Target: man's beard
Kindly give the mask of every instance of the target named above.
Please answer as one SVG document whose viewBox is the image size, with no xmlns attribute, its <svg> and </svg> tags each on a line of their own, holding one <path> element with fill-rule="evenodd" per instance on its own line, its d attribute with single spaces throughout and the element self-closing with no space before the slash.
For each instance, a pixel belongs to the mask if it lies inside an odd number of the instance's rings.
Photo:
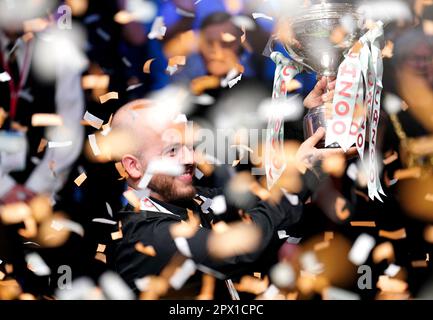
<svg viewBox="0 0 433 320">
<path fill-rule="evenodd" d="M 156 174 L 152 178 L 148 186 L 152 191 L 160 196 L 163 201 L 167 202 L 171 202 L 179 200 L 189 200 L 193 198 L 196 194 L 196 188 L 191 184 L 187 184 L 183 182 L 178 180 L 174 177 L 165 175 Z"/>
</svg>

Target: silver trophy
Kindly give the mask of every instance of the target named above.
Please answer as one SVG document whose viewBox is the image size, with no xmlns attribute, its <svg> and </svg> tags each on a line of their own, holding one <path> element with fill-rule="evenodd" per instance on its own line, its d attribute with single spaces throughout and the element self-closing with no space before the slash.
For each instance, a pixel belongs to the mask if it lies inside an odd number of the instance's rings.
<svg viewBox="0 0 433 320">
<path fill-rule="evenodd" d="M 357 11 L 354 5 L 347 3 L 335 3 L 324 1 L 320 1 L 322 3 L 309 5 L 298 12 L 295 17 L 290 18 L 290 25 L 292 29 L 292 37 L 287 38 L 283 43 L 285 49 L 289 54 L 293 60 L 304 66 L 308 70 L 316 72 L 319 80 L 323 75 L 329 80 L 337 76 L 338 68 L 344 58 L 344 54 L 351 48 L 358 39 L 362 25 L 361 15 Z M 318 128 L 327 126 L 326 107 L 323 105 L 310 109 L 304 119 L 304 133 L 305 139 L 309 138 Z M 337 43 L 333 42 L 331 37 L 337 28 L 341 28 L 345 24 L 345 34 L 343 39 Z M 325 145 L 325 138 L 316 146 L 323 149 Z M 339 147 L 338 144 L 329 147 Z"/>
</svg>

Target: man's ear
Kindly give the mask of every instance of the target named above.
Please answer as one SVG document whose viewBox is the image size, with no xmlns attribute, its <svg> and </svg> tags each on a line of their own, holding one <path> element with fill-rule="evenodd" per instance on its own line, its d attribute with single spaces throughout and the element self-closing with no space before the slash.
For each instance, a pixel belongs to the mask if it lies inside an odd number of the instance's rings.
<svg viewBox="0 0 433 320">
<path fill-rule="evenodd" d="M 140 162 L 138 158 L 132 155 L 128 154 L 123 156 L 121 161 L 124 168 L 128 174 L 131 179 L 137 180 L 141 178 L 143 174 L 143 167 Z"/>
</svg>

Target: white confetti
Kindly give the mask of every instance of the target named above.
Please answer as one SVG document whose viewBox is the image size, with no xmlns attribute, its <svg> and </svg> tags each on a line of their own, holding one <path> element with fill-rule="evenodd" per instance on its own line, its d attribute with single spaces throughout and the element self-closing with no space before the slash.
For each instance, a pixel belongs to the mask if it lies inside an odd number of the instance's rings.
<svg viewBox="0 0 433 320">
<path fill-rule="evenodd" d="M 386 93 L 384 99 L 383 105 L 388 114 L 392 115 L 393 114 L 397 114 L 400 110 L 401 112 L 402 103 L 402 99 L 397 96 L 397 95 L 390 93 Z"/>
<path fill-rule="evenodd" d="M 192 254 L 188 243 L 186 239 L 182 237 L 178 237 L 174 239 L 175 244 L 180 253 L 184 255 L 185 257 L 192 258 Z"/>
<path fill-rule="evenodd" d="M 156 160 L 152 160 L 148 165 L 147 169 L 147 173 L 152 174 L 163 174 L 173 176 L 179 176 L 183 174 L 185 169 L 184 170 L 184 166 L 174 161 L 167 159 L 158 159 Z"/>
<path fill-rule="evenodd" d="M 190 277 L 195 273 L 196 269 L 195 263 L 191 259 L 187 259 L 182 265 L 173 275 L 170 279 L 169 282 L 172 287 L 176 290 L 179 290 Z"/>
<path fill-rule="evenodd" d="M 176 13 L 182 16 L 186 17 L 191 18 L 195 17 L 195 14 L 191 12 L 184 10 L 180 8 L 176 7 Z"/>
<path fill-rule="evenodd" d="M 112 216 L 113 218 L 113 212 L 111 207 L 109 203 L 107 202 L 105 202 L 107 211 L 111 218 Z"/>
<path fill-rule="evenodd" d="M 228 84 L 229 88 L 231 88 L 237 84 L 242 78 L 242 74 L 240 74 L 240 75 L 233 79 L 229 81 L 228 80 Z"/>
<path fill-rule="evenodd" d="M 29 269 L 38 276 L 47 276 L 51 274 L 51 270 L 42 258 L 38 253 L 30 253 L 25 256 L 25 259 L 27 263 Z"/>
<path fill-rule="evenodd" d="M 95 218 L 91 220 L 93 221 L 91 222 L 106 224 L 112 225 L 116 225 L 118 223 L 115 221 L 103 218 Z"/>
<path fill-rule="evenodd" d="M 303 253 L 300 258 L 300 263 L 302 267 L 302 269 L 311 274 L 315 274 L 316 275 L 322 273 L 324 270 L 324 265 L 317 260 L 317 258 L 316 254 L 312 251 L 308 251 L 308 252 Z"/>
<path fill-rule="evenodd" d="M 166 70 L 171 77 L 178 69 L 178 65 L 171 65 L 173 66 L 168 65 L 166 69 Z"/>
<path fill-rule="evenodd" d="M 347 175 L 352 181 L 356 181 L 357 179 L 358 173 L 358 169 L 356 165 L 357 164 L 351 163 L 353 164 L 350 164 L 347 170 Z"/>
<path fill-rule="evenodd" d="M 148 185 L 153 176 L 153 175 L 147 172 L 145 172 L 144 176 L 143 176 L 138 185 L 139 190 L 140 189 L 144 189 L 147 188 Z"/>
<path fill-rule="evenodd" d="M 204 175 L 202 171 L 201 171 L 197 168 L 195 168 L 195 176 L 199 181 Z"/>
<path fill-rule="evenodd" d="M 67 284 L 66 288 L 56 288 L 55 295 L 58 300 L 100 300 L 104 299 L 101 290 L 98 289 L 90 278 L 84 277 L 76 279 L 68 286 Z"/>
<path fill-rule="evenodd" d="M 48 148 L 60 148 L 72 146 L 72 141 L 66 141 L 62 142 L 54 141 L 49 141 L 48 144 Z"/>
<path fill-rule="evenodd" d="M 202 95 L 194 97 L 193 100 L 193 102 L 199 105 L 205 105 L 205 106 L 214 104 L 215 100 L 216 99 L 207 94 L 202 94 Z"/>
<path fill-rule="evenodd" d="M 8 72 L 4 71 L 5 72 L 0 73 L 0 82 L 6 82 L 11 80 L 11 77 Z"/>
<path fill-rule="evenodd" d="M 269 20 L 271 20 L 272 22 L 273 18 L 265 14 L 261 13 L 253 12 L 255 13 L 252 13 L 253 18 L 256 19 L 261 18 Z"/>
<path fill-rule="evenodd" d="M 225 213 L 227 209 L 225 198 L 223 195 L 218 195 L 212 199 L 212 203 L 210 207 L 212 210 L 214 214 L 219 215 Z"/>
<path fill-rule="evenodd" d="M 137 83 L 139 84 L 134 84 L 127 87 L 126 91 L 130 91 L 140 87 L 144 85 L 141 83 Z"/>
<path fill-rule="evenodd" d="M 96 32 L 103 40 L 107 42 L 110 41 L 111 37 L 108 33 L 101 28 L 98 28 L 97 27 Z"/>
<path fill-rule="evenodd" d="M 51 227 L 56 230 L 59 231 L 63 229 L 66 229 L 79 235 L 84 238 L 84 228 L 78 223 L 68 219 L 54 219 L 53 221 L 52 219 Z"/>
<path fill-rule="evenodd" d="M 323 299 L 326 300 L 360 300 L 360 296 L 357 294 L 349 291 L 334 287 L 328 287 L 324 289 L 323 295 Z"/>
<path fill-rule="evenodd" d="M 164 23 L 164 18 L 161 16 L 157 16 L 159 17 L 156 17 L 152 25 L 151 30 L 148 35 L 148 38 L 151 39 L 161 38 L 165 36 L 167 29 L 167 28 Z"/>
<path fill-rule="evenodd" d="M 294 284 L 296 277 L 296 275 L 291 265 L 287 263 L 281 262 L 275 265 L 271 268 L 270 275 L 272 282 L 276 285 L 281 288 L 286 288 L 290 287 Z"/>
<path fill-rule="evenodd" d="M 200 197 L 203 201 L 204 199 L 204 201 L 201 206 L 201 208 L 202 212 L 207 214 L 208 213 L 209 213 L 208 209 L 211 207 L 212 203 L 212 199 L 201 196 Z"/>
<path fill-rule="evenodd" d="M 269 286 L 263 294 L 264 299 L 270 300 L 274 298 L 274 297 L 278 295 L 279 291 L 279 289 L 273 284 Z"/>
<path fill-rule="evenodd" d="M 364 233 L 359 236 L 356 240 L 351 249 L 349 253 L 349 259 L 353 264 L 358 265 L 362 265 L 368 258 L 368 257 L 376 242 L 374 238 L 373 237 L 369 235 Z"/>
<path fill-rule="evenodd" d="M 103 120 L 98 117 L 95 116 L 87 111 L 86 112 L 83 118 L 86 121 L 93 127 L 99 130 L 103 124 Z"/>
<path fill-rule="evenodd" d="M 298 195 L 289 193 L 282 189 L 283 193 L 289 202 L 294 206 L 298 206 L 299 204 L 299 199 Z"/>
<path fill-rule="evenodd" d="M 97 146 L 96 136 L 93 134 L 89 134 L 91 135 L 88 135 L 89 142 L 94 155 L 97 156 L 98 156 L 102 153 L 101 152 L 98 145 Z"/>
<path fill-rule="evenodd" d="M 397 265 L 393 264 L 390 264 L 384 272 L 386 276 L 392 277 L 396 276 L 401 269 L 401 267 Z"/>
<path fill-rule="evenodd" d="M 132 291 L 119 275 L 111 271 L 107 271 L 101 276 L 99 280 L 99 284 L 105 295 L 108 299 L 113 300 L 131 300 L 135 299 L 135 295 Z"/>
</svg>

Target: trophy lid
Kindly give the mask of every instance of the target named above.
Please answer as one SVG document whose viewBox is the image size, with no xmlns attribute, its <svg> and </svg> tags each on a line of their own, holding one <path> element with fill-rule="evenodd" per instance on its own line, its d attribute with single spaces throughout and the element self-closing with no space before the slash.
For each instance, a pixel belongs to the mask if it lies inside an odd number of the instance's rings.
<svg viewBox="0 0 433 320">
<path fill-rule="evenodd" d="M 347 2 L 340 3 L 323 1 L 319 3 L 312 4 L 304 8 L 297 12 L 296 16 L 290 18 L 291 33 L 294 35 L 290 42 L 284 43 L 285 48 L 292 58 L 309 69 L 325 76 L 336 76 L 338 68 L 344 57 L 344 52 L 351 48 L 358 38 L 361 29 L 362 17 L 357 11 L 356 6 Z M 344 28 L 345 35 L 343 40 L 336 43 L 333 42 L 332 37 L 333 32 L 342 26 L 343 19 L 349 20 L 349 24 L 351 28 Z"/>
</svg>

